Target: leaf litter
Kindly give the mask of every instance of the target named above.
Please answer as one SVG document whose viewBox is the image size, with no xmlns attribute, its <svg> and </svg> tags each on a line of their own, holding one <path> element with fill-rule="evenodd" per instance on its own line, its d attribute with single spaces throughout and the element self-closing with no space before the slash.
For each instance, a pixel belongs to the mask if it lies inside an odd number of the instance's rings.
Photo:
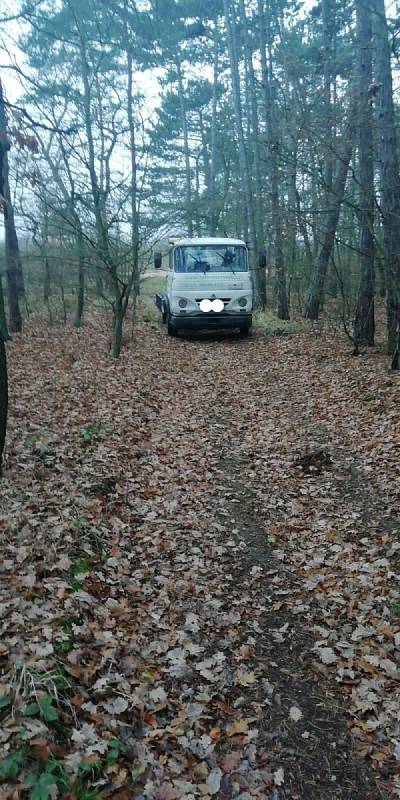
<svg viewBox="0 0 400 800">
<path fill-rule="evenodd" d="M 88 786 L 98 797 L 129 798 L 297 798 L 399 797 L 400 705 L 398 648 L 400 637 L 399 556 L 397 507 L 399 494 L 398 378 L 387 374 L 383 354 L 353 360 L 337 341 L 317 340 L 304 333 L 287 340 L 238 340 L 232 337 L 195 337 L 170 342 L 156 327 L 139 326 L 137 342 L 114 364 L 105 355 L 105 332 L 98 322 L 89 322 L 83 331 L 45 330 L 32 324 L 10 346 L 11 411 L 5 478 L 2 484 L 0 699 L 3 795 L 7 799 L 26 794 L 29 774 L 43 783 L 43 796 L 80 796 Z M 324 778 L 324 737 L 333 739 L 329 777 Z M 329 355 L 321 367 L 322 348 Z M 313 776 L 303 774 L 312 763 Z"/>
</svg>

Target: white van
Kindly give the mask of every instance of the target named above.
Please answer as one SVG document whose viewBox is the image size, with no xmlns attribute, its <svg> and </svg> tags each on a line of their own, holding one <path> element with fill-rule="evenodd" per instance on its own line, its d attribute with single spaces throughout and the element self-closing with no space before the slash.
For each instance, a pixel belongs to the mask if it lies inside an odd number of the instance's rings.
<svg viewBox="0 0 400 800">
<path fill-rule="evenodd" d="M 239 239 L 221 238 L 188 238 L 179 240 L 170 240 L 171 248 L 168 254 L 168 276 L 166 293 L 156 295 L 156 304 L 162 313 L 169 335 L 176 336 L 179 330 L 188 330 L 238 328 L 242 335 L 248 335 L 252 324 L 253 291 L 248 262 L 248 254 L 245 242 Z M 161 253 L 155 253 L 154 264 L 156 269 L 162 268 L 163 260 Z"/>
</svg>

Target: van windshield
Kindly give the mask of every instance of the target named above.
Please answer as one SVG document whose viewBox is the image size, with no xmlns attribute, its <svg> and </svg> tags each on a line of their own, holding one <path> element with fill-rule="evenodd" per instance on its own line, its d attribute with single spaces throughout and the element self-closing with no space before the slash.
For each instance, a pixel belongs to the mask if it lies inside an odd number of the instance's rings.
<svg viewBox="0 0 400 800">
<path fill-rule="evenodd" d="M 192 273 L 201 272 L 205 273 L 228 272 L 244 272 L 248 270 L 246 254 L 246 250 L 243 246 L 227 245 L 184 245 L 175 247 L 174 256 L 174 271 L 181 273 Z"/>
</svg>

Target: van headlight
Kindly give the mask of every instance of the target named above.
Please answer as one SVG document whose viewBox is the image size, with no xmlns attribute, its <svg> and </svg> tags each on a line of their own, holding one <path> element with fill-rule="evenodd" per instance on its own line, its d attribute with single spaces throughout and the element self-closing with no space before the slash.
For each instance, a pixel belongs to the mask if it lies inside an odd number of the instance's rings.
<svg viewBox="0 0 400 800">
<path fill-rule="evenodd" d="M 178 302 L 179 307 L 183 309 L 184 307 L 185 309 L 188 303 L 188 302 L 186 298 L 180 298 Z"/>
<path fill-rule="evenodd" d="M 239 306 L 243 308 L 244 307 L 247 305 L 247 298 L 245 297 L 240 297 L 238 301 Z"/>
</svg>

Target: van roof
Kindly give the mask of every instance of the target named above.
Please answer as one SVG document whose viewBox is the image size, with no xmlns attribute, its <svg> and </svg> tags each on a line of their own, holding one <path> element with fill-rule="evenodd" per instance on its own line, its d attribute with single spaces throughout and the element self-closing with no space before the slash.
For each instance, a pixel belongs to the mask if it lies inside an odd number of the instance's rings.
<svg viewBox="0 0 400 800">
<path fill-rule="evenodd" d="M 190 238 L 178 239 L 173 245 L 197 246 L 206 245 L 229 246 L 246 246 L 246 244 L 243 240 L 231 238 L 218 238 L 209 237 L 205 238 Z"/>
</svg>

